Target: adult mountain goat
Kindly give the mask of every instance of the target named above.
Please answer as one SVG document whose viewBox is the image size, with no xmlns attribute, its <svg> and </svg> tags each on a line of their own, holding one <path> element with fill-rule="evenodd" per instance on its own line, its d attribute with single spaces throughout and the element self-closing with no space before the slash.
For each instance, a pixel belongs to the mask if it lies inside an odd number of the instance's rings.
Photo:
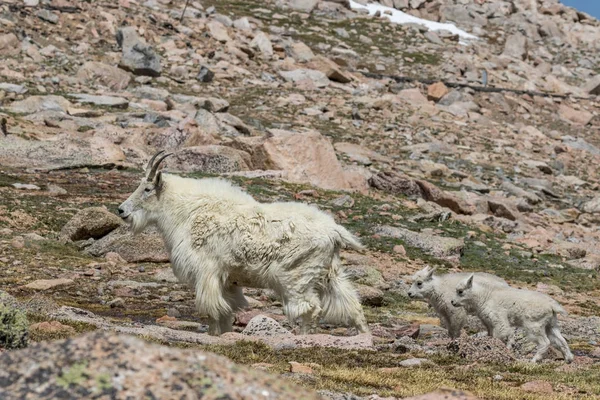
<svg viewBox="0 0 600 400">
<path fill-rule="evenodd" d="M 156 226 L 166 245 L 174 273 L 180 281 L 188 283 L 195 291 L 197 311 L 210 317 L 209 334 L 216 335 L 232 330 L 233 313 L 246 305 L 241 286 L 273 289 L 281 298 L 285 314 L 292 323 L 301 317 L 300 334 L 307 334 L 314 328 L 320 316 L 329 322 L 354 325 L 360 332 L 367 332 L 368 328 L 356 292 L 343 272 L 339 256 L 340 248 L 362 249 L 360 242 L 343 227 L 335 223 L 332 217 L 314 207 L 300 203 L 259 203 L 249 195 L 225 180 L 212 178 L 202 179 L 185 178 L 157 171 L 160 164 L 170 153 L 157 158 L 163 151 L 153 155 L 147 166 L 147 172 L 140 185 L 118 209 L 119 216 L 129 223 L 136 234 L 150 225 Z"/>
</svg>

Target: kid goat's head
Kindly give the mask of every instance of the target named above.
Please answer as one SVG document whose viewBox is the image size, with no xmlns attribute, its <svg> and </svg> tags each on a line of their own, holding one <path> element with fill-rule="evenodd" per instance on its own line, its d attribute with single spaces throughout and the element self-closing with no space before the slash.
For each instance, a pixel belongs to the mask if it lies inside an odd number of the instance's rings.
<svg viewBox="0 0 600 400">
<path fill-rule="evenodd" d="M 434 291 L 433 278 L 433 274 L 436 270 L 436 267 L 432 268 L 430 266 L 426 266 L 425 268 L 415 273 L 412 279 L 413 282 L 411 287 L 408 292 L 408 296 L 412 299 L 416 299 L 423 300 L 424 298 L 428 298 L 432 295 Z"/>
<path fill-rule="evenodd" d="M 136 233 L 140 232 L 152 221 L 153 213 L 157 210 L 160 196 L 163 187 L 162 172 L 158 170 L 161 162 L 173 153 L 168 153 L 163 155 L 158 159 L 156 158 L 164 152 L 163 150 L 157 153 L 150 159 L 146 168 L 146 173 L 137 189 L 131 194 L 129 198 L 118 207 L 118 213 L 121 218 L 128 223 Z"/>
<path fill-rule="evenodd" d="M 472 273 L 469 278 L 457 285 L 454 298 L 451 300 L 451 304 L 456 307 L 466 307 L 469 301 L 473 296 L 473 280 L 474 276 Z"/>
</svg>

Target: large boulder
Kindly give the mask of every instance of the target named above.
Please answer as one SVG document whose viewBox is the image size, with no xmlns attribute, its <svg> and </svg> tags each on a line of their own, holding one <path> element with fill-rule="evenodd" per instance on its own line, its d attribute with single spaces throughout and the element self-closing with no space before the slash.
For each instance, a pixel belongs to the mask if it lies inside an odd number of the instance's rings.
<svg viewBox="0 0 600 400">
<path fill-rule="evenodd" d="M 77 74 L 77 78 L 85 84 L 89 84 L 90 81 L 94 81 L 113 90 L 123 90 L 128 86 L 131 79 L 130 74 L 119 68 L 99 62 L 89 61 L 79 68 Z"/>
<path fill-rule="evenodd" d="M 19 54 L 20 50 L 20 43 L 18 37 L 13 33 L 9 33 L 0 35 L 0 55 L 5 56 L 14 56 Z"/>
<path fill-rule="evenodd" d="M 31 96 L 26 98 L 26 99 L 14 102 L 8 108 L 12 113 L 29 114 L 36 113 L 49 110 L 54 111 L 58 111 L 66 113 L 68 109 L 72 107 L 72 103 L 68 100 L 61 96 L 51 95 L 47 95 L 45 96 Z"/>
<path fill-rule="evenodd" d="M 60 134 L 49 140 L 28 140 L 17 135 L 0 136 L 0 165 L 9 165 L 14 167 L 39 169 L 74 168 L 85 166 L 109 166 L 123 163 L 126 157 L 121 148 L 110 139 L 97 136 L 79 138 L 77 134 Z"/>
<path fill-rule="evenodd" d="M 583 87 L 584 91 L 592 95 L 600 95 L 600 74 L 596 75 L 587 82 Z"/>
<path fill-rule="evenodd" d="M 124 224 L 121 218 L 110 212 L 104 207 L 90 207 L 80 211 L 72 217 L 62 229 L 60 235 L 61 239 L 68 241 L 86 240 L 91 238 L 98 239 L 104 236 Z"/>
<path fill-rule="evenodd" d="M 137 75 L 156 77 L 160 75 L 162 71 L 161 60 L 152 47 L 144 42 L 137 34 L 134 27 L 122 27 L 117 33 L 117 42 L 122 48 L 122 56 L 118 67 Z"/>
<path fill-rule="evenodd" d="M 262 150 L 268 161 L 268 169 L 277 169 L 286 171 L 288 180 L 300 183 L 308 183 L 326 189 L 361 189 L 353 182 L 349 173 L 344 171 L 336 156 L 334 148 L 328 139 L 315 130 L 305 130 L 296 132 L 277 129 L 270 129 L 267 136 L 262 144 Z M 367 178 L 361 178 L 365 183 Z"/>
<path fill-rule="evenodd" d="M 319 399 L 318 395 L 277 376 L 236 364 L 224 357 L 198 350 L 180 349 L 148 343 L 134 336 L 116 335 L 105 332 L 92 332 L 78 338 L 52 342 L 43 342 L 20 351 L 6 352 L 0 355 L 0 363 L 4 366 L 0 371 L 0 397 L 5 399 L 16 398 L 61 398 L 80 399 L 93 397 L 112 398 L 155 398 L 160 399 L 175 398 L 230 399 Z"/>
<path fill-rule="evenodd" d="M 119 254 L 123 259 L 130 263 L 141 262 L 169 262 L 169 256 L 165 248 L 164 243 L 160 235 L 154 230 L 147 230 L 140 234 L 134 236 L 128 226 L 122 226 L 101 239 L 96 241 L 90 246 L 86 248 L 85 252 L 96 257 L 100 257 L 112 252 Z"/>
<path fill-rule="evenodd" d="M 250 156 L 243 151 L 229 147 L 217 145 L 206 145 L 204 146 L 197 146 L 184 148 L 173 155 L 168 161 L 169 168 L 175 170 L 185 172 L 201 172 L 218 174 L 239 171 L 244 171 L 249 169 Z"/>
<path fill-rule="evenodd" d="M 521 60 L 526 60 L 528 53 L 527 38 L 520 33 L 516 33 L 509 36 L 506 41 L 504 50 L 503 55 Z"/>
</svg>

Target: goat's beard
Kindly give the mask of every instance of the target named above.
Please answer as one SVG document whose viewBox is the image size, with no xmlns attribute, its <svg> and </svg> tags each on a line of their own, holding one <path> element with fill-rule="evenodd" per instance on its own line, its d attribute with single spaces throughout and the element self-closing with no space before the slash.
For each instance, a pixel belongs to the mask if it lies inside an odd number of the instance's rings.
<svg viewBox="0 0 600 400">
<path fill-rule="evenodd" d="M 127 222 L 135 235 L 139 234 L 148 226 L 149 222 L 148 217 L 146 212 L 142 211 L 136 211 L 131 214 L 127 220 Z"/>
</svg>

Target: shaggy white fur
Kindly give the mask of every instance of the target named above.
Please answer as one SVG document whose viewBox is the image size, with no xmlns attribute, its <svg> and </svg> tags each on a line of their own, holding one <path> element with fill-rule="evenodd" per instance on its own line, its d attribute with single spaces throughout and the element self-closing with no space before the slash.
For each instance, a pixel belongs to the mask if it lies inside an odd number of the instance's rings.
<svg viewBox="0 0 600 400">
<path fill-rule="evenodd" d="M 456 286 L 471 275 L 471 273 L 455 273 L 438 276 L 434 275 L 435 269 L 427 266 L 414 274 L 412 280 L 412 285 L 408 292 L 409 297 L 418 300 L 423 300 L 432 306 L 440 319 L 441 325 L 447 329 L 450 337 L 454 339 L 459 337 L 462 329 L 467 322 L 467 314 L 465 309 L 454 307 L 451 302 L 455 294 Z M 503 286 L 507 287 L 508 285 L 503 279 L 487 273 L 476 273 L 478 280 L 492 286 Z"/>
<path fill-rule="evenodd" d="M 514 344 L 514 328 L 523 328 L 527 334 L 529 339 L 536 342 L 538 347 L 532 361 L 537 362 L 541 360 L 551 344 L 561 351 L 565 360 L 569 362 L 573 361 L 573 356 L 566 341 L 560 331 L 558 325 L 557 314 L 567 314 L 560 304 L 545 294 L 533 291 L 508 287 L 492 287 L 481 284 L 477 278 L 472 275 L 457 285 L 452 303 L 455 307 L 464 307 L 479 317 L 491 332 L 493 337 L 497 337 L 505 342 L 510 349 Z"/>
<path fill-rule="evenodd" d="M 334 221 L 332 217 L 314 207 L 300 203 L 259 203 L 241 189 L 222 179 L 189 179 L 159 172 L 151 183 L 144 179 L 138 188 L 119 208 L 120 216 L 130 223 L 136 233 L 151 225 L 157 226 L 168 249 L 173 270 L 180 281 L 189 283 L 196 293 L 196 306 L 199 312 L 210 316 L 209 333 L 216 335 L 232 330 L 233 312 L 245 306 L 241 286 L 271 288 L 280 296 L 286 316 L 292 321 L 301 318 L 301 334 L 310 333 L 321 315 L 328 322 L 353 325 L 361 332 L 368 332 L 367 326 L 357 294 L 343 272 L 338 251 L 343 247 L 363 249 L 356 237 Z"/>
</svg>

